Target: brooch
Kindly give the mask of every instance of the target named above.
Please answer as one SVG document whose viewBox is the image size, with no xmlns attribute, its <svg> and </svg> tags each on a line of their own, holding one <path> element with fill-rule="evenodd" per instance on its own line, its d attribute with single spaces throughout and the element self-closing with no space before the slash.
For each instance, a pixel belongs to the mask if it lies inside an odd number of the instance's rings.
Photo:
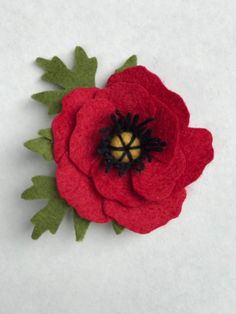
<svg viewBox="0 0 236 314">
<path fill-rule="evenodd" d="M 47 199 L 47 205 L 33 216 L 31 220 L 34 226 L 32 238 L 37 239 L 47 230 L 54 234 L 68 211 L 73 210 L 75 235 L 78 241 L 83 239 L 90 222 L 103 223 L 111 223 L 115 232 L 119 234 L 126 228 L 137 233 L 145 234 L 163 225 L 180 214 L 186 195 L 186 187 L 198 178 L 207 164 L 213 159 L 212 134 L 206 129 L 189 127 L 189 112 L 182 98 L 163 84 L 159 77 L 143 66 L 137 65 L 137 57 L 133 55 L 109 77 L 104 88 L 95 87 L 95 75 L 97 67 L 96 57 L 89 58 L 81 47 L 76 47 L 74 68 L 70 70 L 57 56 L 51 59 L 37 58 L 36 63 L 44 70 L 43 79 L 57 86 L 57 89 L 34 94 L 31 98 L 47 106 L 49 115 L 54 115 L 50 128 L 38 130 L 39 137 L 27 141 L 24 145 L 30 150 L 39 154 L 45 159 L 56 163 L 55 176 L 36 176 L 32 178 L 33 185 L 21 193 L 24 200 Z"/>
</svg>

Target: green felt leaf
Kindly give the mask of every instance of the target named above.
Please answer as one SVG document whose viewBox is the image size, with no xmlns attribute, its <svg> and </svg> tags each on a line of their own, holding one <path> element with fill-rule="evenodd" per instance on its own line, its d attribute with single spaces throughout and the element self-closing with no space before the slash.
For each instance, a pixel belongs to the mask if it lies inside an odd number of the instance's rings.
<svg viewBox="0 0 236 314">
<path fill-rule="evenodd" d="M 55 177 L 43 176 L 36 176 L 32 178 L 33 185 L 22 193 L 22 198 L 26 200 L 45 199 L 49 200 L 47 206 L 42 209 L 32 217 L 31 221 L 35 226 L 33 230 L 32 237 L 34 239 L 38 239 L 41 235 L 43 233 L 48 230 L 53 234 L 56 232 L 66 213 L 70 207 L 65 201 L 61 199 L 58 193 L 56 183 Z"/>
<path fill-rule="evenodd" d="M 77 79 L 78 85 L 78 86 L 85 87 L 94 87 L 95 85 L 95 76 L 97 68 L 97 60 L 95 57 L 89 58 L 88 57 L 85 51 L 80 47 L 76 47 L 75 52 L 75 63 L 74 70 L 77 74 L 78 81 Z"/>
<path fill-rule="evenodd" d="M 121 72 L 126 69 L 130 67 L 136 66 L 137 64 L 137 57 L 136 55 L 132 55 L 132 56 L 128 58 L 122 66 L 115 70 L 115 73 Z"/>
<path fill-rule="evenodd" d="M 88 227 L 90 223 L 91 222 L 81 217 L 74 211 L 74 215 L 73 218 L 74 222 L 74 226 L 76 237 L 76 241 L 81 241 L 83 240 L 88 228 Z"/>
<path fill-rule="evenodd" d="M 36 138 L 28 141 L 24 143 L 24 146 L 30 150 L 39 154 L 45 159 L 50 161 L 53 160 L 52 141 L 44 137 L 39 137 L 41 138 Z"/>
<path fill-rule="evenodd" d="M 33 186 L 32 186 L 24 191 L 21 196 L 23 199 L 27 200 L 44 199 L 48 199 L 59 198 L 59 195 L 57 191 L 56 181 L 55 177 L 45 176 L 36 176 L 32 178 Z"/>
<path fill-rule="evenodd" d="M 54 90 L 52 91 L 47 91 L 34 94 L 31 97 L 35 100 L 42 103 L 42 104 L 47 105 L 48 109 L 48 114 L 56 114 L 60 112 L 61 110 L 61 101 L 64 95 L 70 91 L 64 90 Z"/>
<path fill-rule="evenodd" d="M 65 89 L 69 88 L 70 89 L 74 88 L 78 86 L 77 75 L 66 67 L 66 65 L 56 56 L 49 60 L 42 58 L 38 58 L 36 59 L 36 63 L 45 70 L 45 72 L 42 76 L 42 79 L 59 86 Z"/>
<path fill-rule="evenodd" d="M 38 134 L 47 139 L 52 141 L 53 139 L 52 129 L 51 128 L 47 128 L 45 129 L 40 129 L 38 132 Z"/>
<path fill-rule="evenodd" d="M 61 112 L 61 101 L 64 95 L 68 93 L 73 89 L 77 87 L 95 87 L 95 77 L 97 66 L 97 61 L 95 57 L 89 58 L 84 50 L 80 47 L 76 47 L 75 52 L 75 65 L 73 70 L 68 69 L 66 65 L 56 56 L 50 60 L 42 58 L 37 58 L 36 62 L 45 72 L 41 78 L 60 87 L 61 89 L 37 93 L 31 96 L 33 99 L 47 105 L 49 114 L 55 114 Z"/>
<path fill-rule="evenodd" d="M 35 225 L 33 230 L 32 237 L 35 240 L 39 238 L 44 232 L 48 230 L 53 234 L 55 234 L 59 227 L 65 215 L 69 209 L 70 208 L 64 200 L 55 198 L 50 200 L 49 199 L 48 205 L 42 209 L 32 217 L 31 222 Z"/>
<path fill-rule="evenodd" d="M 114 221 L 112 221 L 112 225 L 114 230 L 117 235 L 121 234 L 124 230 L 125 228 L 116 222 Z"/>
</svg>

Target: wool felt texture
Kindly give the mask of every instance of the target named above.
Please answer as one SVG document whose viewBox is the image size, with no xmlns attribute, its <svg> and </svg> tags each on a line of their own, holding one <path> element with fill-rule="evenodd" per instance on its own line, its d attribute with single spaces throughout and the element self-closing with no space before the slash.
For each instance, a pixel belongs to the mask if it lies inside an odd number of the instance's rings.
<svg viewBox="0 0 236 314">
<path fill-rule="evenodd" d="M 166 88 L 157 76 L 141 66 L 134 66 L 112 75 L 104 89 L 86 89 L 77 88 L 63 98 L 62 111 L 55 119 L 52 124 L 54 143 L 54 156 L 57 163 L 57 169 L 56 176 L 59 193 L 76 211 L 83 218 L 97 222 L 104 222 L 112 220 L 122 226 L 139 233 L 147 233 L 164 224 L 179 214 L 186 195 L 184 188 L 199 176 L 208 162 L 213 159 L 213 152 L 211 138 L 208 131 L 197 132 L 188 127 L 189 119 L 189 112 L 181 97 Z M 153 117 L 155 118 L 150 127 L 155 135 L 167 142 L 167 146 L 163 153 L 153 152 L 153 160 L 149 163 L 145 161 L 145 168 L 140 174 L 130 171 L 121 178 L 117 173 L 116 169 L 111 169 L 109 173 L 105 173 L 102 157 L 96 154 L 99 143 L 99 128 L 110 127 L 109 116 L 113 110 L 118 110 L 124 115 L 131 113 L 140 115 L 140 121 Z"/>
<path fill-rule="evenodd" d="M 66 89 L 72 89 L 78 87 L 78 86 L 83 87 L 88 87 L 95 86 L 95 75 L 97 67 L 97 62 L 96 58 L 88 58 L 84 50 L 80 47 L 76 47 L 75 52 L 75 65 L 73 70 L 69 70 L 63 62 L 56 56 L 49 60 L 42 58 L 37 58 L 36 63 L 45 70 L 45 72 L 42 77 L 42 79 L 59 86 L 60 87 Z"/>
<path fill-rule="evenodd" d="M 89 226 L 90 223 L 91 222 L 78 216 L 78 215 L 75 211 L 73 217 L 75 233 L 76 237 L 76 241 L 81 241 L 83 240 Z"/>
<path fill-rule="evenodd" d="M 38 239 L 45 231 L 49 230 L 52 234 L 56 233 L 66 213 L 68 212 L 69 208 L 68 204 L 64 201 L 64 200 L 55 198 L 50 200 L 49 199 L 48 205 L 42 209 L 38 212 L 32 217 L 31 222 L 35 225 L 33 230 L 32 237 L 34 240 Z"/>
<path fill-rule="evenodd" d="M 71 162 L 66 154 L 65 155 L 61 158 L 56 171 L 56 177 L 58 190 L 61 197 L 66 200 L 69 205 L 74 208 L 78 215 L 88 220 L 100 223 L 104 223 L 112 220 L 104 214 L 103 209 L 103 199 L 96 190 L 93 183 L 91 178 L 87 176 L 83 173 Z"/>
<path fill-rule="evenodd" d="M 133 189 L 131 177 L 131 173 L 127 172 L 124 176 L 119 176 L 116 169 L 112 168 L 107 174 L 104 170 L 103 160 L 99 164 L 95 164 L 92 170 L 92 179 L 97 190 L 101 196 L 105 199 L 114 200 L 119 202 L 124 205 L 129 206 L 143 206 L 147 201 L 141 196 Z"/>
<path fill-rule="evenodd" d="M 56 185 L 56 181 L 54 177 L 42 176 L 36 176 L 32 178 L 33 186 L 24 191 L 21 195 L 23 199 L 29 200 L 40 199 L 47 199 L 49 200 L 47 205 L 32 217 L 31 222 L 35 225 L 33 230 L 32 237 L 34 239 L 38 239 L 45 231 L 49 230 L 53 234 L 55 234 L 62 220 L 69 208 L 68 204 L 63 200 L 59 196 Z"/>
<path fill-rule="evenodd" d="M 175 150 L 177 139 L 178 141 L 179 127 L 178 120 L 174 113 L 171 111 L 167 105 L 161 102 L 154 97 L 149 95 L 149 93 L 141 86 L 135 83 L 125 83 L 121 82 L 110 86 L 101 90 L 97 91 L 96 98 L 103 98 L 111 100 L 117 109 L 124 115 L 130 112 L 134 113 L 138 112 L 142 120 L 149 119 L 147 118 L 154 117 L 155 119 L 155 123 L 154 121 L 150 123 L 154 136 L 159 137 L 168 143 L 168 145 L 162 154 L 153 155 L 160 161 L 167 162 L 172 158 Z"/>
<path fill-rule="evenodd" d="M 69 139 L 73 130 L 76 125 L 76 115 L 80 108 L 91 99 L 93 99 L 96 93 L 97 89 L 95 88 L 87 89 L 81 88 L 77 88 L 67 95 L 62 99 L 62 113 L 55 117 L 55 118 L 52 122 L 52 128 L 54 139 L 56 138 L 53 148 L 54 156 L 55 161 L 58 162 L 65 152 L 67 152 L 69 147 L 69 143 L 68 139 Z"/>
<path fill-rule="evenodd" d="M 185 156 L 182 151 L 178 147 L 178 151 L 173 158 L 170 163 L 161 163 L 155 160 L 151 163 L 147 163 L 145 170 L 140 173 L 132 173 L 132 183 L 135 191 L 144 197 L 145 199 L 155 201 L 159 201 L 169 196 L 175 187 L 176 183 L 185 170 L 186 164 Z"/>
<path fill-rule="evenodd" d="M 119 73 L 113 75 L 108 79 L 107 86 L 110 86 L 116 83 L 120 82 L 133 83 L 137 83 L 144 87 L 151 95 L 156 97 L 160 101 L 164 103 L 169 106 L 169 107 L 178 117 L 180 128 L 188 127 L 189 121 L 189 112 L 183 100 L 179 95 L 174 92 L 167 89 L 158 76 L 148 70 L 143 66 L 135 66 L 137 67 L 127 69 Z"/>
<path fill-rule="evenodd" d="M 26 200 L 43 199 L 49 199 L 58 198 L 59 196 L 57 189 L 57 187 L 55 177 L 43 176 L 36 176 L 32 178 L 33 186 L 27 189 L 22 193 L 21 197 Z"/>
<path fill-rule="evenodd" d="M 35 225 L 32 234 L 32 238 L 36 240 L 47 230 L 54 234 L 56 233 L 64 217 L 71 207 L 64 200 L 60 198 L 57 188 L 55 177 L 43 176 L 36 176 L 32 178 L 33 186 L 27 189 L 22 193 L 21 197 L 26 200 L 44 199 L 48 199 L 48 204 L 42 209 L 32 217 L 31 222 Z M 74 214 L 74 226 L 76 238 L 77 241 L 80 241 L 84 238 L 90 222 L 85 219 L 80 217 L 76 213 L 76 218 Z"/>
<path fill-rule="evenodd" d="M 115 73 L 117 73 L 121 72 L 126 69 L 130 67 L 136 66 L 137 64 L 137 56 L 135 55 L 133 55 L 129 57 L 122 66 L 115 70 Z"/>
<path fill-rule="evenodd" d="M 47 139 L 52 141 L 53 140 L 53 136 L 51 128 L 47 128 L 45 129 L 40 129 L 38 132 L 38 134 Z"/>
<path fill-rule="evenodd" d="M 100 159 L 100 157 L 94 147 L 98 147 L 101 139 L 101 135 L 98 130 L 106 127 L 110 122 L 110 115 L 114 112 L 115 108 L 111 102 L 106 100 L 100 99 L 102 100 L 91 100 L 84 106 L 80 109 L 76 116 L 76 121 L 78 121 L 71 135 L 70 139 L 69 148 L 69 152 L 70 158 L 78 168 L 86 174 L 89 174 L 92 167 L 95 162 Z"/>
<path fill-rule="evenodd" d="M 123 226 L 135 232 L 143 234 L 148 233 L 153 230 L 166 224 L 170 220 L 179 216 L 180 212 L 181 212 L 182 204 L 186 196 L 185 190 L 182 190 L 173 194 L 169 197 L 159 202 L 151 202 L 145 206 L 141 207 L 132 207 L 122 206 L 120 203 L 106 200 L 104 203 L 104 209 L 106 213 L 116 221 L 118 221 Z"/>
<path fill-rule="evenodd" d="M 48 129 L 42 129 L 38 131 L 38 134 L 42 136 L 42 137 L 30 140 L 24 143 L 24 146 L 30 150 L 39 154 L 45 159 L 49 161 L 55 159 L 53 158 L 52 143 L 53 137 L 52 133 L 51 128 L 46 128 Z"/>
<path fill-rule="evenodd" d="M 185 170 L 182 176 L 178 180 L 176 185 L 175 190 L 179 190 L 186 186 L 190 184 L 199 178 L 203 171 L 206 165 L 212 161 L 214 156 L 214 151 L 212 145 L 213 140 L 212 135 L 208 130 L 200 128 L 189 128 L 182 134 L 181 141 L 181 148 L 185 156 L 186 160 L 186 165 Z"/>
<path fill-rule="evenodd" d="M 60 112 L 61 110 L 61 101 L 64 95 L 70 91 L 66 90 L 54 90 L 52 91 L 47 91 L 34 94 L 31 97 L 35 100 L 47 106 L 48 108 L 48 114 L 56 114 Z"/>
<path fill-rule="evenodd" d="M 89 58 L 84 50 L 80 47 L 76 47 L 75 52 L 75 62 L 73 70 L 68 69 L 64 63 L 57 57 L 54 57 L 50 60 L 42 58 L 37 58 L 36 62 L 38 66 L 45 70 L 45 72 L 42 77 L 42 79 L 56 85 L 62 89 L 37 93 L 31 96 L 33 99 L 42 103 L 48 106 L 48 114 L 55 114 L 61 112 L 61 103 L 62 97 L 78 86 L 83 87 L 91 87 L 95 86 L 95 77 L 97 66 L 97 61 L 95 57 Z"/>
<path fill-rule="evenodd" d="M 47 139 L 48 138 L 41 137 L 40 138 L 36 138 L 28 141 L 24 143 L 24 146 L 30 150 L 39 154 L 45 159 L 50 161 L 54 159 L 53 157 L 52 146 L 52 141 Z"/>
<path fill-rule="evenodd" d="M 112 226 L 114 230 L 117 235 L 121 234 L 125 229 L 125 228 L 117 223 L 118 222 L 112 221 Z"/>
<path fill-rule="evenodd" d="M 60 87 L 60 89 L 50 91 L 42 92 L 32 95 L 33 99 L 47 105 L 49 115 L 61 112 L 61 104 L 63 96 L 67 95 L 63 101 L 71 109 L 66 111 L 65 115 L 70 115 L 69 125 L 61 125 L 62 129 L 57 128 L 58 131 L 62 130 L 63 135 L 71 130 L 71 125 L 75 124 L 74 118 L 74 114 L 82 105 L 87 100 L 88 96 L 92 98 L 97 89 L 90 88 L 95 86 L 95 77 L 97 66 L 97 62 L 96 58 L 89 58 L 85 52 L 81 47 L 76 47 L 75 52 L 75 63 L 72 71 L 68 69 L 62 61 L 57 57 L 53 57 L 51 61 L 43 58 L 37 58 L 36 63 L 43 68 L 45 72 L 42 78 Z M 22 198 L 27 200 L 40 199 L 49 199 L 48 205 L 37 213 L 31 220 L 35 225 L 32 236 L 32 238 L 37 239 L 48 229 L 52 234 L 56 232 L 69 206 L 64 200 L 60 198 L 56 184 L 55 177 L 37 176 L 32 178 L 33 186 L 22 193 Z M 51 128 L 42 129 L 37 133 L 42 137 L 25 142 L 25 146 L 29 149 L 42 155 L 45 159 L 50 160 L 54 158 L 52 151 L 53 136 Z M 80 217 L 74 210 L 74 228 L 77 241 L 81 241 L 84 237 L 89 225 L 89 221 Z M 137 64 L 137 56 L 131 56 L 117 72 Z M 58 153 L 55 154 L 59 160 L 66 151 L 65 143 L 62 140 L 62 145 L 58 147 Z M 118 234 L 122 233 L 123 227 L 114 222 L 114 231 Z M 74 91 L 71 101 L 71 94 L 66 95 L 78 85 L 86 88 Z M 57 132 L 57 138 L 60 138 L 60 132 Z M 59 127 L 61 121 L 58 119 Z"/>
</svg>

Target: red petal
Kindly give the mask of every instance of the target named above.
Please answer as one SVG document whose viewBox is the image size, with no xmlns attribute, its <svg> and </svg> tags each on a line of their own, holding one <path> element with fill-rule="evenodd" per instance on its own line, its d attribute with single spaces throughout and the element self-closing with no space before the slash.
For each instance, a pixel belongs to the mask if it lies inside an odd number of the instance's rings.
<svg viewBox="0 0 236 314">
<path fill-rule="evenodd" d="M 175 156 L 172 160 L 170 164 L 161 163 L 155 160 L 151 162 L 146 162 L 144 170 L 140 173 L 132 172 L 133 185 L 134 189 L 141 195 L 147 199 L 151 201 L 158 201 L 167 197 L 170 195 L 173 189 L 176 184 L 177 179 L 183 174 L 185 167 L 185 156 L 179 149 Z"/>
<path fill-rule="evenodd" d="M 106 98 L 112 102 L 118 111 L 119 110 L 124 116 L 128 113 L 139 114 L 140 116 L 140 120 L 144 120 L 153 116 L 154 116 L 156 110 L 152 99 L 149 94 L 141 85 L 132 83 L 131 84 L 127 83 L 118 83 L 99 91 L 96 96 L 96 97 Z"/>
<path fill-rule="evenodd" d="M 187 108 L 182 98 L 177 94 L 167 89 L 161 81 L 158 76 L 157 76 L 142 66 L 135 66 L 137 67 L 132 67 L 125 70 L 119 73 L 117 73 L 111 76 L 108 81 L 107 86 L 111 86 L 119 82 L 136 83 L 141 85 L 152 95 L 157 96 L 159 100 L 166 104 L 178 117 L 180 122 L 180 129 L 187 127 L 189 123 L 189 113 Z"/>
<path fill-rule="evenodd" d="M 88 175 L 92 166 L 94 162 L 100 158 L 97 152 L 97 149 L 102 139 L 100 129 L 108 127 L 111 123 L 111 113 L 115 111 L 112 103 L 105 99 L 94 99 L 81 108 L 77 115 L 77 122 L 74 130 L 71 137 L 70 142 L 70 158 L 81 171 Z"/>
<path fill-rule="evenodd" d="M 135 232 L 145 234 L 143 233 L 148 233 L 157 228 L 165 224 L 170 220 L 177 217 L 180 213 L 183 202 L 186 196 L 185 190 L 182 190 L 159 202 L 150 202 L 143 206 L 129 208 L 123 206 L 117 202 L 105 200 L 104 205 L 104 209 L 107 215 L 109 216 L 121 225 Z"/>
<path fill-rule="evenodd" d="M 146 203 L 145 199 L 137 194 L 132 188 L 131 178 L 130 176 L 130 172 L 126 172 L 124 176 L 119 176 L 117 169 L 113 168 L 112 167 L 108 173 L 105 172 L 105 167 L 103 163 L 104 162 L 100 162 L 95 164 L 92 170 L 92 174 L 95 186 L 98 191 L 105 199 L 114 200 L 118 201 L 126 206 L 136 206 L 141 205 Z"/>
<path fill-rule="evenodd" d="M 210 132 L 206 129 L 194 128 L 188 128 L 185 132 L 181 137 L 181 143 L 182 150 L 185 155 L 186 159 L 186 168 L 184 173 L 177 182 L 176 190 L 179 190 L 188 185 L 197 179 L 202 173 L 206 165 L 213 159 L 214 155 L 212 144 L 212 136 Z"/>
<path fill-rule="evenodd" d="M 57 186 L 59 191 L 60 196 L 66 200 L 70 206 L 72 206 L 80 216 L 86 219 L 96 222 L 102 223 L 106 222 L 110 220 L 103 212 L 103 199 L 97 192 L 95 188 L 91 179 L 85 175 L 80 171 L 73 165 L 65 154 L 61 159 L 58 166 L 56 173 Z"/>
<path fill-rule="evenodd" d="M 62 102 L 62 112 L 53 120 L 52 125 L 54 143 L 53 147 L 54 155 L 54 159 L 58 162 L 62 155 L 68 150 L 69 138 L 72 131 L 75 125 L 76 112 L 77 112 L 85 102 L 93 98 L 98 90 L 97 88 L 77 88 L 68 94 L 63 97 Z"/>
<path fill-rule="evenodd" d="M 154 153 L 152 154 L 157 160 L 164 162 L 169 162 L 175 153 L 176 145 L 178 144 L 179 134 L 179 128 L 178 121 L 175 115 L 170 111 L 166 105 L 156 100 L 156 104 L 157 110 L 155 115 L 155 119 L 150 125 L 153 131 L 153 135 L 160 138 L 161 140 L 166 142 L 167 145 L 161 153 Z"/>
</svg>

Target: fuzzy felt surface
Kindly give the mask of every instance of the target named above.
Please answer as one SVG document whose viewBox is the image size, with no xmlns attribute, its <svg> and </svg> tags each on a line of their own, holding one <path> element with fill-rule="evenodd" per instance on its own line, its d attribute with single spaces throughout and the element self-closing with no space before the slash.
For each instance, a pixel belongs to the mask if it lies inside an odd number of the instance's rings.
<svg viewBox="0 0 236 314">
<path fill-rule="evenodd" d="M 61 101 L 64 95 L 68 94 L 72 90 L 78 86 L 87 88 L 95 86 L 95 77 L 97 66 L 97 61 L 95 57 L 89 58 L 84 50 L 80 47 L 75 47 L 75 59 L 74 66 L 72 70 L 67 67 L 58 57 L 54 57 L 50 60 L 43 58 L 37 58 L 36 61 L 37 65 L 41 67 L 45 71 L 43 75 L 42 74 L 42 79 L 47 81 L 59 87 L 59 89 L 37 93 L 31 96 L 33 99 L 47 106 L 49 114 L 55 114 L 61 112 Z"/>
<path fill-rule="evenodd" d="M 53 136 L 51 128 L 46 128 L 44 129 L 40 129 L 38 132 L 38 134 L 47 139 L 52 141 L 53 140 Z"/>
<path fill-rule="evenodd" d="M 76 116 L 77 123 L 75 127 L 71 136 L 70 141 L 69 152 L 70 158 L 75 164 L 78 168 L 86 174 L 89 174 L 94 163 L 101 158 L 96 151 L 96 147 L 98 147 L 101 140 L 101 135 L 99 130 L 106 127 L 110 124 L 110 115 L 114 112 L 115 108 L 111 102 L 105 99 L 98 99 L 96 100 L 92 100 L 86 103 L 78 112 Z"/>
<path fill-rule="evenodd" d="M 57 198 L 58 196 L 56 181 L 54 177 L 44 176 L 36 176 L 32 178 L 32 180 L 33 186 L 27 189 L 22 193 L 21 197 L 26 200 L 43 199 L 50 199 Z"/>
<path fill-rule="evenodd" d="M 49 82 L 57 85 L 65 89 L 72 89 L 78 86 L 83 87 L 90 87 L 95 85 L 95 75 L 97 67 L 97 62 L 96 58 L 88 58 L 84 50 L 80 47 L 76 47 L 75 52 L 75 64 L 73 70 L 68 69 L 66 65 L 57 57 L 55 56 L 50 60 L 42 58 L 37 58 L 36 63 L 46 71 L 41 78 Z"/>
<path fill-rule="evenodd" d="M 63 98 L 62 103 L 62 112 L 53 120 L 52 124 L 52 128 L 54 139 L 55 139 L 53 148 L 54 154 L 54 158 L 57 162 L 64 153 L 68 151 L 69 145 L 69 138 L 75 126 L 76 118 L 77 113 L 84 103 L 88 101 L 93 98 L 97 90 L 96 88 L 85 89 L 83 88 L 77 88 Z"/>
<path fill-rule="evenodd" d="M 186 165 L 185 155 L 183 153 L 179 148 L 174 157 L 170 163 L 161 163 L 154 159 L 151 163 L 147 163 L 145 170 L 140 173 L 132 173 L 132 181 L 134 190 L 148 200 L 154 201 L 158 201 L 164 199 L 170 195 L 174 188 L 179 177 L 184 173 Z"/>
<path fill-rule="evenodd" d="M 49 161 L 53 160 L 52 144 L 51 140 L 48 139 L 43 137 L 39 137 L 28 141 L 24 143 L 24 146 L 30 150 L 39 154 L 45 159 Z"/>
<path fill-rule="evenodd" d="M 58 189 L 60 194 L 75 210 L 78 215 L 84 219 L 98 222 L 114 221 L 119 225 L 140 233 L 147 233 L 171 220 L 179 215 L 186 194 L 185 187 L 199 177 L 205 167 L 213 158 L 212 138 L 209 131 L 202 129 L 193 129 L 188 127 L 189 119 L 189 113 L 186 106 L 181 97 L 166 88 L 157 76 L 141 66 L 133 66 L 111 76 L 105 89 L 91 89 L 77 88 L 63 98 L 62 111 L 54 120 L 52 126 L 54 145 L 54 156 L 58 165 L 56 175 Z M 141 122 L 151 117 L 155 119 L 150 124 L 153 135 L 168 143 L 163 153 L 153 152 L 151 162 L 145 161 L 145 168 L 140 174 L 131 169 L 124 176 L 118 176 L 117 169 L 111 168 L 107 174 L 105 170 L 103 157 L 97 153 L 102 137 L 100 129 L 111 127 L 111 114 L 118 109 L 124 116 L 130 113 L 139 115 Z"/>
<path fill-rule="evenodd" d="M 48 108 L 48 114 L 56 114 L 60 112 L 61 110 L 61 100 L 65 94 L 66 95 L 69 91 L 67 90 L 55 90 L 51 91 L 47 91 L 38 93 L 32 95 L 32 97 L 34 100 L 39 102 L 47 106 Z"/>
<path fill-rule="evenodd" d="M 95 164 L 92 170 L 92 176 L 96 189 L 99 193 L 104 199 L 114 200 L 119 202 L 126 206 L 143 206 L 146 202 L 144 198 L 137 193 L 133 188 L 131 179 L 131 175 L 128 171 L 124 176 L 119 176 L 116 169 L 111 169 L 107 174 L 104 170 L 104 166 L 102 162 L 98 163 L 100 164 Z"/>
<path fill-rule="evenodd" d="M 36 176 L 32 178 L 33 185 L 27 189 L 22 193 L 21 197 L 26 200 L 46 199 L 48 200 L 48 204 L 34 215 L 31 220 L 34 225 L 32 236 L 34 240 L 38 239 L 44 232 L 48 230 L 53 234 L 55 234 L 59 227 L 65 215 L 68 211 L 69 207 L 65 200 L 61 199 L 58 193 L 55 177 L 43 176 Z"/>
<path fill-rule="evenodd" d="M 124 230 L 125 228 L 117 223 L 118 222 L 112 221 L 112 226 L 114 230 L 117 235 L 121 234 Z"/>
<path fill-rule="evenodd" d="M 68 204 L 63 200 L 61 199 L 53 198 L 55 199 L 50 199 L 47 205 L 33 216 L 31 220 L 31 222 L 35 225 L 33 230 L 32 237 L 35 240 L 39 238 L 45 231 L 49 230 L 52 234 L 56 233 L 66 213 L 68 212 L 69 208 Z"/>
<path fill-rule="evenodd" d="M 56 177 L 58 189 L 61 196 L 63 198 L 67 201 L 69 205 L 73 207 L 80 216 L 88 220 L 97 222 L 102 223 L 106 222 L 110 220 L 103 211 L 103 199 L 96 190 L 93 183 L 91 179 L 75 167 L 66 154 L 61 159 L 58 166 L 56 173 Z"/>
<path fill-rule="evenodd" d="M 212 145 L 213 140 L 212 135 L 208 130 L 199 128 L 188 128 L 182 135 L 181 147 L 186 159 L 186 165 L 185 170 L 182 176 L 178 180 L 175 189 L 179 190 L 197 180 L 202 173 L 207 164 L 213 160 L 214 156 L 214 151 Z"/>
<path fill-rule="evenodd" d="M 117 73 L 121 72 L 126 69 L 137 65 L 137 56 L 135 55 L 133 55 L 129 57 L 122 66 L 115 70 L 115 73 Z"/>
<path fill-rule="evenodd" d="M 76 237 L 76 241 L 81 241 L 83 240 L 89 226 L 90 222 L 91 221 L 85 220 L 87 219 L 82 218 L 74 211 L 73 219 L 75 232 Z"/>
<path fill-rule="evenodd" d="M 50 161 L 54 159 L 53 154 L 53 149 L 52 145 L 53 137 L 51 128 L 46 128 L 48 129 L 42 129 L 38 131 L 38 134 L 42 136 L 41 137 L 29 140 L 28 141 L 24 143 L 24 146 L 30 150 L 37 153 L 47 160 Z"/>
<path fill-rule="evenodd" d="M 49 231 L 53 234 L 56 233 L 63 219 L 67 212 L 71 209 L 67 202 L 61 198 L 58 192 L 56 181 L 55 177 L 43 176 L 36 176 L 32 178 L 33 185 L 27 189 L 22 193 L 21 197 L 26 200 L 48 199 L 48 204 L 34 215 L 31 220 L 34 225 L 32 236 L 34 240 L 38 239 L 45 231 Z M 78 214 L 74 212 L 74 226 L 76 238 L 77 241 L 81 241 L 84 237 L 88 228 L 90 222 L 83 218 L 78 216 Z M 50 137 L 50 129 L 44 129 L 40 132 Z"/>
<path fill-rule="evenodd" d="M 166 163 L 170 162 L 173 157 L 174 157 L 179 138 L 179 126 L 178 121 L 176 117 L 169 109 L 165 104 L 161 102 L 156 100 L 154 103 L 156 108 L 155 115 L 155 119 L 151 125 L 153 132 L 154 136 L 158 137 L 168 143 L 166 147 L 162 153 L 156 153 L 152 155 L 157 160 L 161 162 Z"/>
<path fill-rule="evenodd" d="M 130 112 L 135 114 L 138 113 L 142 121 L 155 115 L 156 110 L 155 105 L 152 99 L 147 91 L 143 87 L 138 84 L 134 83 L 117 83 L 101 90 L 97 92 L 96 98 L 104 98 L 110 101 L 114 106 L 114 107 L 120 111 L 123 116 Z"/>
<path fill-rule="evenodd" d="M 144 234 L 164 225 L 170 220 L 177 217 L 180 214 L 183 202 L 186 196 L 186 193 L 183 189 L 182 191 L 174 193 L 169 197 L 159 202 L 149 202 L 146 206 L 130 207 L 124 206 L 116 202 L 106 200 L 104 205 L 104 209 L 106 213 L 120 224 L 128 229 L 132 230 L 132 231 Z"/>
<path fill-rule="evenodd" d="M 116 83 L 120 82 L 133 83 L 137 83 L 144 87 L 150 94 L 154 96 L 159 100 L 164 103 L 178 116 L 180 127 L 183 128 L 187 127 L 189 123 L 189 112 L 182 98 L 177 94 L 167 89 L 158 76 L 151 72 L 143 66 L 132 67 L 127 69 L 122 72 L 112 75 L 107 82 L 107 86 L 111 86 Z"/>
</svg>

